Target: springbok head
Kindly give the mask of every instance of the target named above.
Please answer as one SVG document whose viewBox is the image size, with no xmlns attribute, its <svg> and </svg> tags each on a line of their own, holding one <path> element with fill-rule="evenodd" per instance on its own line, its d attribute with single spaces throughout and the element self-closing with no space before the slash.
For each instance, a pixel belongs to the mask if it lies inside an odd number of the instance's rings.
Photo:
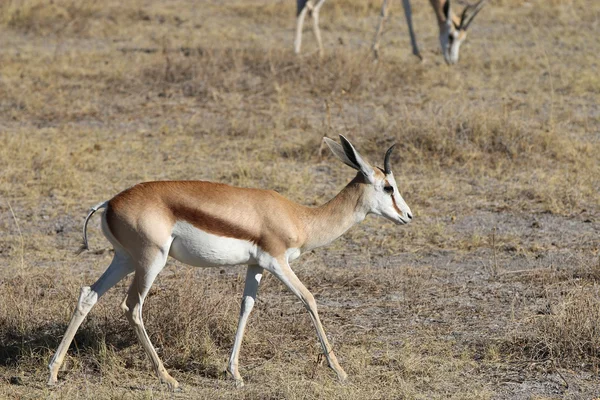
<svg viewBox="0 0 600 400">
<path fill-rule="evenodd" d="M 363 195 L 363 203 L 367 214 L 373 214 L 382 216 L 398 224 L 407 224 L 412 220 L 413 216 L 411 211 L 401 195 L 398 188 L 391 169 L 390 156 L 395 145 L 392 145 L 387 151 L 385 155 L 383 169 L 373 167 L 363 158 L 349 141 L 344 136 L 340 135 L 341 145 L 328 138 L 323 138 L 336 157 L 349 166 L 359 171 L 363 179 L 361 179 L 365 184 Z"/>
<path fill-rule="evenodd" d="M 467 5 L 462 12 L 460 19 L 453 14 L 451 6 L 451 0 L 447 0 L 443 6 L 443 12 L 446 19 L 440 25 L 440 32 L 439 36 L 442 53 L 447 64 L 454 64 L 458 62 L 459 58 L 459 53 L 461 45 L 467 37 L 467 31 L 475 16 L 481 11 L 487 0 L 481 0 L 475 5 Z"/>
</svg>

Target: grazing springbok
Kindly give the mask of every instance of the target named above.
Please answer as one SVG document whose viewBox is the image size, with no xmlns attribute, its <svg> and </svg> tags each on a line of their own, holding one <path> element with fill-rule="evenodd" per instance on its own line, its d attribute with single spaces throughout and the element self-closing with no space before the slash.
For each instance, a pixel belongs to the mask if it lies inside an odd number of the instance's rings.
<svg viewBox="0 0 600 400">
<path fill-rule="evenodd" d="M 243 381 L 238 369 L 238 357 L 247 320 L 254 305 L 263 270 L 269 271 L 294 293 L 308 310 L 326 359 L 341 381 L 348 377 L 338 362 L 320 321 L 314 297 L 293 272 L 289 264 L 302 253 L 331 242 L 371 213 L 382 216 L 398 224 L 408 224 L 412 218 L 411 211 L 400 194 L 390 166 L 390 157 L 393 146 L 386 152 L 383 169 L 374 168 L 358 153 L 350 142 L 340 135 L 341 145 L 328 138 L 323 138 L 334 154 L 343 162 L 358 171 L 354 179 L 334 198 L 320 207 L 311 208 L 292 202 L 274 191 L 234 187 L 224 184 L 201 181 L 162 181 L 141 183 L 118 194 L 110 200 L 94 206 L 86 217 L 83 229 L 83 249 L 88 249 L 86 228 L 89 220 L 98 209 L 105 209 L 102 219 L 103 233 L 114 247 L 114 258 L 105 272 L 91 287 L 83 287 L 71 320 L 63 338 L 49 365 L 49 385 L 56 384 L 59 370 L 76 331 L 93 306 L 105 292 L 130 273 L 135 273 L 122 307 L 139 340 L 149 357 L 160 380 L 174 390 L 179 384 L 165 369 L 149 339 L 142 321 L 142 306 L 152 284 L 165 265 L 168 255 L 186 264 L 202 267 L 248 264 L 237 330 L 227 370 L 235 380 L 237 386 L 243 386 Z"/>
<path fill-rule="evenodd" d="M 487 0 L 480 0 L 475 6 L 467 5 L 464 9 L 460 18 L 453 12 L 451 5 L 451 0 L 430 0 L 431 5 L 435 13 L 438 22 L 440 46 L 445 60 L 447 64 L 454 64 L 458 62 L 460 46 L 467 37 L 467 30 L 473 20 L 483 7 Z M 412 12 L 410 0 L 403 0 L 403 6 L 408 27 L 413 54 L 422 59 L 417 43 L 412 21 Z M 374 42 L 372 48 L 376 60 L 379 56 L 379 42 L 382 32 L 384 23 L 387 18 L 389 7 L 391 0 L 384 0 L 381 12 L 380 22 L 375 35 Z"/>
<path fill-rule="evenodd" d="M 438 23 L 440 44 L 445 61 L 449 64 L 455 64 L 459 58 L 459 50 L 467 35 L 467 30 L 474 18 L 484 6 L 487 0 L 481 0 L 474 6 L 467 5 L 464 9 L 460 18 L 452 12 L 451 0 L 429 0 L 435 13 Z M 319 12 L 325 0 L 318 0 L 314 5 L 312 0 L 297 0 L 297 21 L 295 41 L 295 54 L 300 53 L 304 20 L 307 14 L 313 18 L 313 29 L 321 57 L 324 53 L 319 26 Z M 413 54 L 422 59 L 417 43 L 412 21 L 412 11 L 410 0 L 402 0 L 411 42 Z M 382 5 L 381 16 L 372 47 L 375 59 L 379 59 L 379 42 L 382 34 L 384 22 L 387 18 L 391 0 L 384 0 Z"/>
</svg>

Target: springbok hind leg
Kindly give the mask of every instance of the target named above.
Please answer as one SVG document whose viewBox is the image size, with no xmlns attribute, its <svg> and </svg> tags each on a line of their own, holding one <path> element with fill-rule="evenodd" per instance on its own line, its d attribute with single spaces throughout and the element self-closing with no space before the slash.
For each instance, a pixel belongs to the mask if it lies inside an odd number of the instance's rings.
<svg viewBox="0 0 600 400">
<path fill-rule="evenodd" d="M 155 253 L 153 257 L 144 255 L 136 267 L 135 275 L 127 296 L 122 305 L 124 311 L 139 340 L 150 359 L 157 374 L 161 382 L 166 383 L 172 391 L 179 387 L 179 383 L 169 375 L 154 348 L 144 327 L 142 316 L 142 309 L 144 300 L 148 293 L 150 288 L 159 272 L 164 268 L 167 259 L 168 251 L 160 250 Z"/>
<path fill-rule="evenodd" d="M 319 0 L 312 11 L 313 26 L 313 30 L 317 43 L 320 57 L 324 56 L 324 48 L 322 43 L 322 39 L 319 26 L 319 16 L 320 8 L 324 5 L 325 0 Z"/>
<path fill-rule="evenodd" d="M 372 49 L 375 61 L 379 60 L 379 44 L 383 30 L 384 23 L 385 23 L 388 17 L 388 12 L 391 0 L 384 0 L 382 6 L 379 24 L 378 25 L 375 36 L 373 40 Z"/>
<path fill-rule="evenodd" d="M 110 265 L 100 278 L 90 287 L 86 286 L 81 288 L 80 295 L 72 317 L 64 336 L 58 348 L 49 365 L 50 377 L 49 375 L 48 385 L 53 385 L 57 383 L 57 375 L 69 347 L 79 327 L 91 309 L 102 295 L 127 275 L 134 271 L 134 265 L 128 254 L 121 250 L 115 248 L 115 255 Z"/>
<path fill-rule="evenodd" d="M 294 44 L 294 50 L 295 54 L 300 54 L 302 39 L 302 31 L 306 15 L 312 7 L 312 2 L 307 0 L 297 0 L 298 10 L 296 26 L 296 32 Z"/>
</svg>

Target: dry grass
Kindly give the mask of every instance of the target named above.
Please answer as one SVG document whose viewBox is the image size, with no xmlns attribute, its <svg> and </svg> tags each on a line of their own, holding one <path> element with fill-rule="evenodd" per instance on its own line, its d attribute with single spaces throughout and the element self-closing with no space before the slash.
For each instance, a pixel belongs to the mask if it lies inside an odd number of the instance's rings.
<svg viewBox="0 0 600 400">
<path fill-rule="evenodd" d="M 597 375 L 600 364 L 600 346 L 598 331 L 600 318 L 598 314 L 600 267 L 600 263 L 593 265 L 587 265 L 567 270 L 547 270 L 537 271 L 527 277 L 535 286 L 546 289 L 542 295 L 543 302 L 536 313 L 525 318 L 516 326 L 514 334 L 504 344 L 508 353 L 512 352 L 515 359 L 525 359 L 541 363 L 550 363 L 554 367 L 559 366 L 565 368 L 582 368 L 590 370 Z"/>
<path fill-rule="evenodd" d="M 593 398 L 598 393 L 598 313 L 600 176 L 600 79 L 596 71 L 598 4 L 593 1 L 495 1 L 479 15 L 455 68 L 443 65 L 433 16 L 426 1 L 414 1 L 416 29 L 426 61 L 419 64 L 412 56 L 399 3 L 384 34 L 382 61 L 372 64 L 368 46 L 377 22 L 379 2 L 328 1 L 321 12 L 326 57 L 317 59 L 315 42 L 308 31 L 302 57 L 292 55 L 294 3 L 285 1 L 158 2 L 8 0 L 0 4 L 0 202 L 0 398 L 322 398 L 326 399 L 477 398 Z M 319 148 L 322 136 L 348 135 L 369 159 L 380 164 L 386 147 L 398 143 L 393 163 L 402 193 L 416 215 L 415 223 L 403 229 L 372 217 L 327 248 L 303 256 L 293 268 L 316 296 L 327 331 L 351 382 L 339 385 L 329 370 L 318 364 L 319 350 L 308 315 L 275 278 L 264 278 L 239 361 L 248 387 L 237 391 L 223 373 L 233 339 L 244 275 L 243 270 L 196 270 L 171 262 L 161 274 L 144 310 L 147 329 L 168 369 L 185 386 L 182 393 L 171 394 L 158 384 L 119 307 L 128 282 L 122 282 L 99 302 L 77 335 L 55 391 L 46 388 L 46 364 L 62 336 L 80 286 L 94 282 L 112 256 L 96 225 L 90 231 L 92 252 L 74 257 L 86 208 L 139 181 L 163 179 L 211 179 L 236 185 L 272 188 L 309 206 L 327 200 L 350 179 L 351 172 Z"/>
</svg>

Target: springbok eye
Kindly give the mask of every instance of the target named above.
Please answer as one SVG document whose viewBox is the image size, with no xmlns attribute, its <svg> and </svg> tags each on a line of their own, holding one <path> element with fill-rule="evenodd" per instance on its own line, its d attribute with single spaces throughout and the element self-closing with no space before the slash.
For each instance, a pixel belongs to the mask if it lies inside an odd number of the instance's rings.
<svg viewBox="0 0 600 400">
<path fill-rule="evenodd" d="M 391 194 L 395 191 L 394 190 L 393 186 L 389 185 L 384 187 L 384 191 L 389 194 Z"/>
</svg>

